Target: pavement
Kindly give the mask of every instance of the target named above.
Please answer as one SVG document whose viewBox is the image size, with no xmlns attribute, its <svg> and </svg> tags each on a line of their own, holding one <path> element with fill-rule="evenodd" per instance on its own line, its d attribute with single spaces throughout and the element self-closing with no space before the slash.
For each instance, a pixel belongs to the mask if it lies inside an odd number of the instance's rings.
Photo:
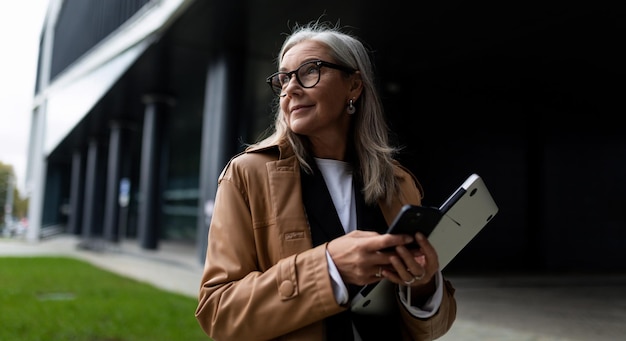
<svg viewBox="0 0 626 341">
<path fill-rule="evenodd" d="M 456 321 L 449 332 L 438 340 L 447 341 L 626 341 L 626 274 L 602 274 L 581 276 L 514 275 L 500 276 L 446 276 L 455 286 L 458 309 Z M 63 255 L 84 260 L 103 269 L 147 283 L 161 289 L 197 298 L 202 268 L 194 246 L 165 242 L 160 244 L 158 250 L 143 250 L 133 241 L 121 242 L 115 245 L 91 244 L 87 247 L 77 236 L 60 234 L 33 243 L 19 238 L 0 238 L 0 257 L 24 256 Z"/>
</svg>

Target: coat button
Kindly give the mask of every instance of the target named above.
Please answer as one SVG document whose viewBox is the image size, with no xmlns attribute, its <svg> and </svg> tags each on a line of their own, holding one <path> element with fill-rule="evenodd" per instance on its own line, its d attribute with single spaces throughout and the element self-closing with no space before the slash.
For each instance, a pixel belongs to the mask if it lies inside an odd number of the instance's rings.
<svg viewBox="0 0 626 341">
<path fill-rule="evenodd" d="M 294 285 L 289 281 L 283 281 L 280 286 L 279 289 L 279 293 L 280 291 L 281 295 L 288 297 L 293 295 L 294 293 Z"/>
</svg>

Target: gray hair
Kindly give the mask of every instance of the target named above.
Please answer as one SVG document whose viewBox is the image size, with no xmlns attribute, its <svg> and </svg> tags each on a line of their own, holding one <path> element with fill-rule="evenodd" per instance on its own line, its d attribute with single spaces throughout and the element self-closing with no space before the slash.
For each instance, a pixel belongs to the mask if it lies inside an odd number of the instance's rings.
<svg viewBox="0 0 626 341">
<path fill-rule="evenodd" d="M 375 86 L 373 68 L 368 51 L 361 41 L 350 34 L 343 32 L 339 26 L 321 22 L 315 21 L 302 26 L 296 24 L 292 32 L 285 40 L 278 56 L 279 66 L 285 53 L 295 45 L 304 41 L 315 41 L 327 46 L 332 58 L 338 63 L 360 71 L 363 87 L 361 95 L 355 103 L 356 113 L 353 118 L 352 129 L 352 141 L 358 165 L 355 165 L 364 185 L 363 192 L 366 202 L 371 204 L 380 199 L 391 199 L 396 195 L 398 187 L 393 171 L 393 158 L 398 151 L 397 147 L 391 145 L 389 141 L 389 129 L 385 120 L 384 110 Z M 257 144 L 262 145 L 278 143 L 288 140 L 304 170 L 308 173 L 313 172 L 307 160 L 311 160 L 306 140 L 289 129 L 283 113 L 277 101 L 275 111 L 274 132 Z"/>
</svg>

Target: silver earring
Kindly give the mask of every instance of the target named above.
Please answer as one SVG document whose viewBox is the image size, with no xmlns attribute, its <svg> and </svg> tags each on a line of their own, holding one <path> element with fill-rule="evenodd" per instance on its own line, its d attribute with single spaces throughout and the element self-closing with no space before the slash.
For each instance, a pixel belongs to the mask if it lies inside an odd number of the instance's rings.
<svg viewBox="0 0 626 341">
<path fill-rule="evenodd" d="M 347 113 L 350 115 L 352 115 L 356 112 L 356 108 L 355 108 L 353 99 L 350 99 L 348 105 L 347 109 Z"/>
</svg>

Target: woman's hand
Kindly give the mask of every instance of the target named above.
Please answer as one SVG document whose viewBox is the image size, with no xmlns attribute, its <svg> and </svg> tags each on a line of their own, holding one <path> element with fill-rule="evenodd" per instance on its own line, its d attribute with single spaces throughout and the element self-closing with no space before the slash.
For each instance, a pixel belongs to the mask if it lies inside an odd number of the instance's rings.
<svg viewBox="0 0 626 341">
<path fill-rule="evenodd" d="M 376 232 L 356 230 L 333 240 L 328 244 L 327 249 L 335 264 L 345 283 L 363 285 L 376 282 L 381 280 L 383 276 L 388 277 L 385 273 L 391 275 L 398 270 L 392 262 L 395 257 L 397 265 L 402 263 L 401 258 L 394 252 L 380 252 L 381 249 L 392 247 L 401 247 L 407 252 L 409 251 L 403 245 L 412 241 L 413 237 L 406 235 L 380 234 Z M 422 266 L 417 264 L 413 257 L 405 255 L 415 270 Z M 395 276 L 397 282 L 399 277 Z"/>
<path fill-rule="evenodd" d="M 401 245 L 396 247 L 396 251 L 394 256 L 390 257 L 390 260 L 393 270 L 384 270 L 382 275 L 394 283 L 414 288 L 414 292 L 418 295 L 429 296 L 435 292 L 434 277 L 439 270 L 438 257 L 435 250 L 428 240 L 419 232 L 414 236 L 420 247 L 418 250 L 410 250 Z"/>
</svg>

